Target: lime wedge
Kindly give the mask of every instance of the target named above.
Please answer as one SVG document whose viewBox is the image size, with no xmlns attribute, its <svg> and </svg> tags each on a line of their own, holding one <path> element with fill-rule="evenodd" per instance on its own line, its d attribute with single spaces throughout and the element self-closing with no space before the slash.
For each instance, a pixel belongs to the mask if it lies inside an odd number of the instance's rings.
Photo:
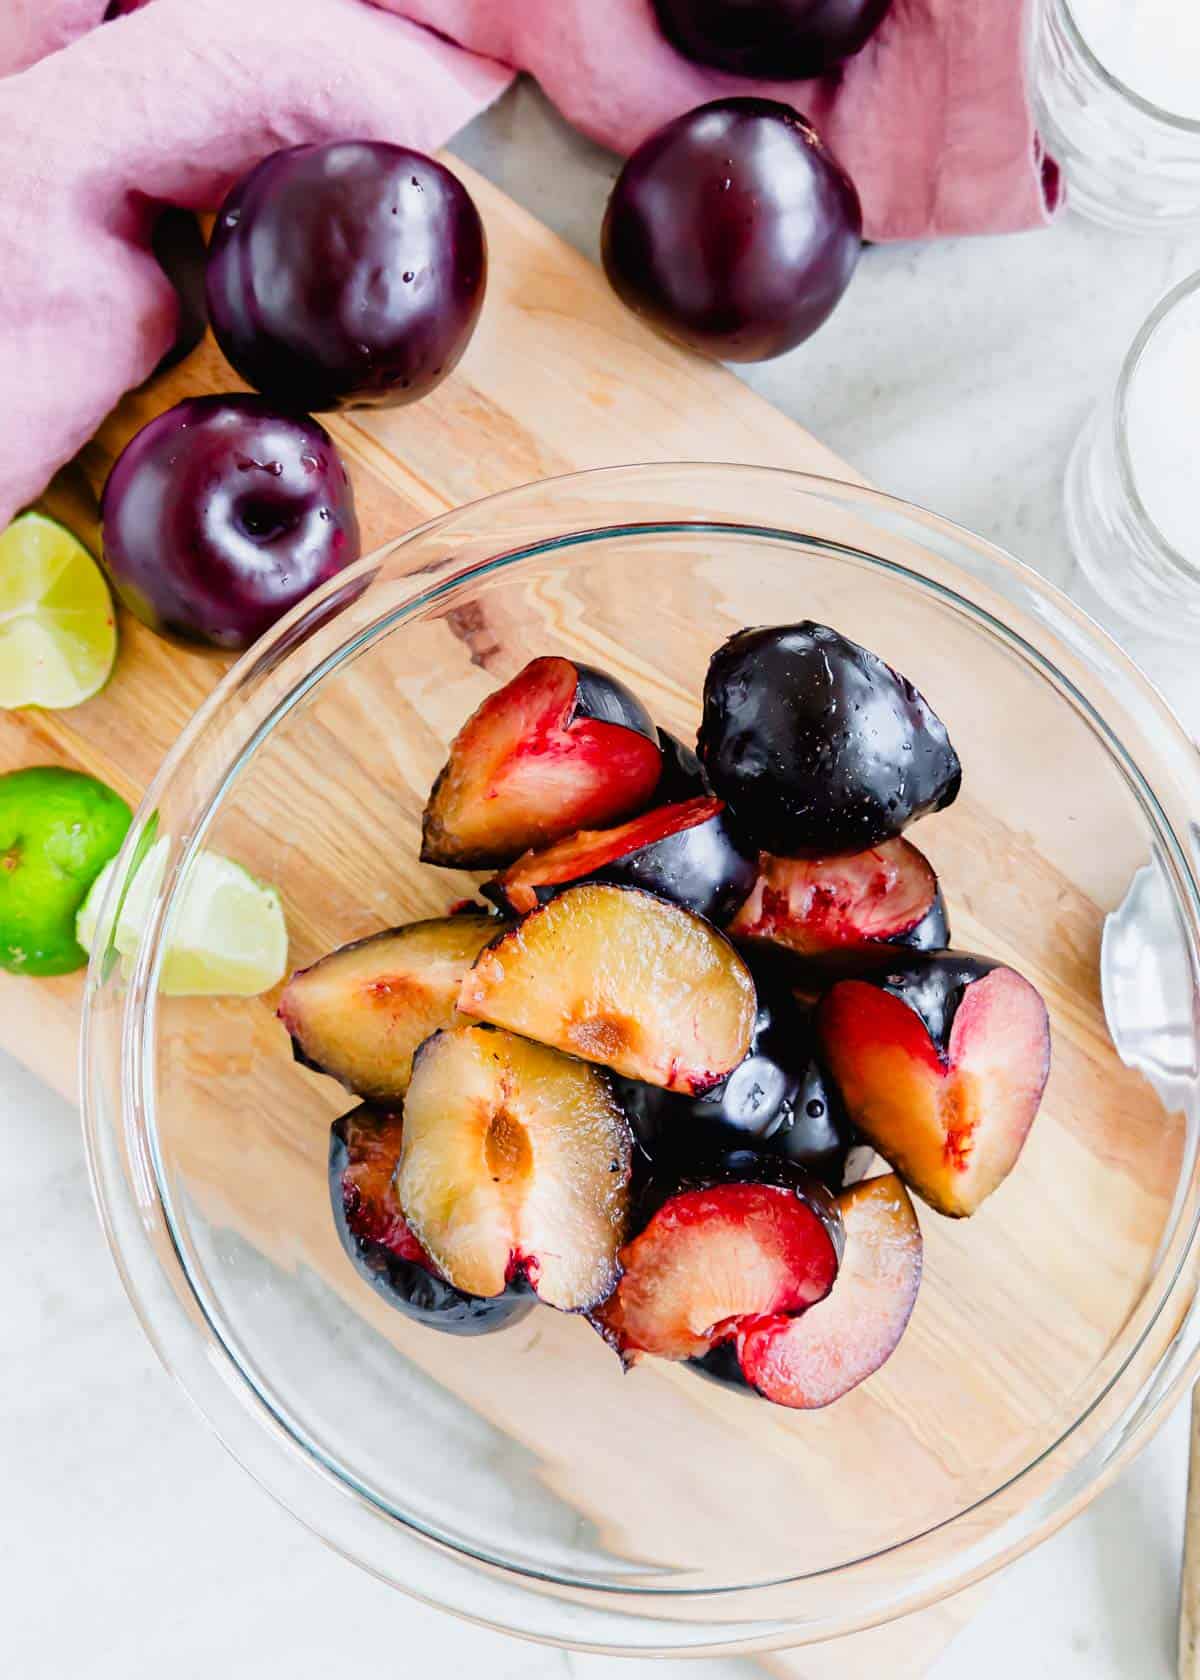
<svg viewBox="0 0 1200 1680">
<path fill-rule="evenodd" d="M 93 883 L 77 914 L 75 932 L 77 943 L 90 955 L 96 941 L 100 908 L 105 892 L 112 877 L 116 862 L 115 858 L 105 864 Z"/>
<path fill-rule="evenodd" d="M 62 709 L 78 705 L 102 689 L 115 662 L 117 642 L 114 609 L 106 582 L 96 562 L 70 532 L 42 514 L 28 512 L 0 532 L 0 709 L 28 706 Z"/>
<path fill-rule="evenodd" d="M 174 996 L 251 996 L 268 990 L 283 978 L 287 965 L 288 940 L 281 900 L 275 888 L 260 883 L 239 865 L 216 853 L 201 852 L 193 859 L 179 903 L 171 919 L 166 953 L 159 976 L 159 992 Z M 123 971 L 129 972 L 165 873 L 167 841 L 161 840 L 149 851 L 129 887 L 119 913 L 113 942 L 121 956 Z M 113 865 L 109 866 L 97 879 L 78 916 L 76 936 L 89 953 L 96 936 L 99 908 Z"/>
</svg>

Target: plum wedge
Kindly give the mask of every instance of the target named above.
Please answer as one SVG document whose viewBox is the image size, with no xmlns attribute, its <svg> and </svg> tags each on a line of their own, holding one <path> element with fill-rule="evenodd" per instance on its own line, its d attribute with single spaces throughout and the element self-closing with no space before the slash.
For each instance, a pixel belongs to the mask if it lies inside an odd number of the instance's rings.
<svg viewBox="0 0 1200 1680">
<path fill-rule="evenodd" d="M 643 888 L 720 925 L 748 894 L 757 874 L 755 864 L 738 846 L 726 822 L 722 801 L 704 797 L 655 808 L 614 829 L 580 831 L 543 850 L 527 852 L 483 890 L 503 907 L 519 913 L 528 912 L 574 881 L 589 880 Z"/>
<path fill-rule="evenodd" d="M 894 944 L 920 949 L 944 949 L 949 943 L 948 919 L 936 876 L 924 855 L 906 839 L 898 838 L 854 855 L 808 859 L 761 854 L 755 885 L 727 926 L 734 940 L 767 943 L 826 967 L 876 958 L 887 962 Z"/>
<path fill-rule="evenodd" d="M 827 1296 L 837 1275 L 842 1243 L 841 1222 L 828 1191 L 786 1162 L 741 1151 L 728 1158 L 728 1167 L 710 1182 L 684 1183 L 664 1199 L 641 1233 L 621 1251 L 622 1276 L 614 1295 L 593 1317 L 596 1326 L 627 1363 L 643 1353 L 676 1360 L 696 1358 L 764 1316 L 785 1320 Z"/>
<path fill-rule="evenodd" d="M 832 1293 L 798 1318 L 759 1321 L 737 1338 L 737 1356 L 744 1379 L 771 1402 L 796 1409 L 817 1409 L 832 1403 L 877 1371 L 894 1352 L 907 1326 L 916 1301 L 922 1270 L 922 1239 L 915 1211 L 903 1184 L 893 1173 L 857 1184 L 836 1199 L 846 1239 L 842 1263 Z"/>
<path fill-rule="evenodd" d="M 289 979 L 276 1013 L 291 1035 L 296 1059 L 336 1079 L 362 1097 L 384 1104 L 399 1102 L 408 1088 L 414 1051 L 432 1033 L 454 1021 L 461 982 L 481 949 L 495 936 L 499 924 L 494 916 L 469 912 L 392 929 L 340 948 Z"/>
<path fill-rule="evenodd" d="M 618 823 L 648 805 L 663 770 L 657 732 L 643 706 L 625 686 L 603 672 L 561 657 L 540 657 L 530 662 L 507 684 L 483 702 L 455 737 L 446 763 L 436 780 L 423 816 L 421 859 L 427 863 L 476 869 L 505 867 L 528 849 L 545 846 L 580 828 Z"/>
<path fill-rule="evenodd" d="M 908 953 L 903 964 L 874 976 L 838 981 L 821 1000 L 816 1018 L 824 1059 L 839 1087 L 853 1124 L 933 1209 L 952 1217 L 970 1216 L 1013 1169 L 1037 1112 L 1050 1069 L 1050 1031 L 1046 1008 L 1037 990 L 1014 970 L 983 958 L 947 953 Z"/>
<path fill-rule="evenodd" d="M 462 982 L 459 1010 L 643 1082 L 686 1093 L 698 1093 L 718 1083 L 742 1061 L 750 1046 L 756 1011 L 755 987 L 748 968 L 729 943 L 703 919 L 641 890 L 609 885 L 587 884 L 570 887 L 484 948 Z"/>
<path fill-rule="evenodd" d="M 408 1225 L 446 1279 L 460 1290 L 479 1297 L 500 1297 L 513 1279 L 524 1276 L 542 1301 L 567 1311 L 588 1310 L 609 1295 L 619 1275 L 617 1256 L 628 1232 L 632 1141 L 629 1125 L 604 1076 L 586 1064 L 503 1031 L 468 1024 L 437 1033 L 419 1051 L 406 1104 L 403 1144 L 395 1184 Z"/>
<path fill-rule="evenodd" d="M 532 1295 L 511 1287 L 502 1295 L 488 1300 L 462 1293 L 444 1280 L 406 1222 L 395 1191 L 394 1174 L 402 1148 L 403 1124 L 401 1113 L 363 1105 L 334 1123 L 330 1135 L 329 1188 L 336 1227 L 345 1252 L 360 1275 L 391 1305 L 417 1321 L 447 1333 L 465 1335 L 489 1333 L 515 1323 L 533 1307 Z"/>
</svg>

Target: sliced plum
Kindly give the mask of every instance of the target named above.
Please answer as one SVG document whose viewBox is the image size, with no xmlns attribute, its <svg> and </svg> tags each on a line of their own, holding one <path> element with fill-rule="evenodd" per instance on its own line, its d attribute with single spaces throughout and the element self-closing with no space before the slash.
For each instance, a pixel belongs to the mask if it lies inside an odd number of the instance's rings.
<svg viewBox="0 0 1200 1680">
<path fill-rule="evenodd" d="M 474 909 L 389 930 L 342 947 L 291 977 L 280 999 L 277 1014 L 291 1035 L 296 1060 L 336 1079 L 362 1097 L 384 1104 L 399 1102 L 408 1088 L 414 1051 L 432 1033 L 454 1022 L 462 980 L 477 956 L 501 926 L 496 918 Z"/>
<path fill-rule="evenodd" d="M 705 1090 L 722 1080 L 741 1062 L 750 1046 L 756 1007 L 754 982 L 746 965 L 720 933 L 692 913 L 636 888 L 590 883 L 569 887 L 484 948 L 462 982 L 459 1010 L 641 1081 L 690 1094 Z"/>
<path fill-rule="evenodd" d="M 908 954 L 903 964 L 874 975 L 838 981 L 819 1003 L 816 1016 L 823 1057 L 837 1083 L 853 1123 L 917 1194 L 938 1211 L 955 1218 L 971 1215 L 1013 1169 L 1037 1112 L 1050 1069 L 1050 1028 L 1045 1004 L 1036 989 L 1013 969 L 983 958 L 947 952 Z"/>
<path fill-rule="evenodd" d="M 764 1319 L 747 1326 L 736 1339 L 737 1360 L 743 1378 L 769 1401 L 794 1409 L 817 1409 L 834 1402 L 876 1372 L 894 1352 L 909 1322 L 918 1292 L 922 1269 L 922 1237 L 913 1204 L 900 1178 L 890 1174 L 863 1182 L 842 1193 L 836 1200 L 844 1229 L 845 1248 L 836 1283 L 829 1296 L 800 1317 Z"/>
<path fill-rule="evenodd" d="M 704 797 L 655 808 L 617 828 L 581 831 L 543 850 L 528 852 L 484 889 L 498 904 L 522 914 L 549 900 L 566 885 L 585 880 L 638 887 L 667 899 L 720 925 L 749 893 L 757 872 L 754 862 L 737 845 L 726 823 L 722 801 Z"/>
<path fill-rule="evenodd" d="M 639 1235 L 621 1250 L 622 1275 L 613 1295 L 592 1317 L 599 1330 L 627 1363 L 644 1353 L 675 1360 L 696 1359 L 762 1316 L 786 1319 L 823 1299 L 834 1285 L 841 1253 L 841 1223 L 832 1198 L 823 1186 L 785 1162 L 740 1151 L 714 1182 L 696 1184 L 686 1181 L 662 1201 Z"/>
<path fill-rule="evenodd" d="M 540 657 L 530 662 L 507 684 L 483 702 L 454 739 L 446 763 L 436 780 L 423 816 L 421 857 L 424 862 L 464 868 L 505 867 L 530 848 L 544 847 L 580 828 L 618 823 L 648 805 L 663 769 L 657 732 L 644 707 L 622 683 L 595 668 L 560 657 Z"/>
<path fill-rule="evenodd" d="M 755 885 L 727 926 L 733 940 L 769 944 L 827 970 L 892 959 L 895 944 L 918 949 L 944 949 L 949 943 L 948 917 L 935 873 L 923 854 L 906 839 L 897 838 L 855 855 L 806 859 L 761 854 Z"/>
<path fill-rule="evenodd" d="M 619 1272 L 617 1256 L 628 1235 L 632 1146 L 630 1127 L 604 1075 L 586 1064 L 506 1032 L 466 1024 L 437 1033 L 419 1051 L 405 1109 L 403 1146 L 396 1177 L 397 1194 L 409 1226 L 447 1280 L 463 1292 L 486 1298 L 500 1297 L 515 1278 L 525 1278 L 541 1300 L 568 1312 L 592 1308 L 611 1292 Z"/>
<path fill-rule="evenodd" d="M 334 1123 L 330 1137 L 329 1188 L 336 1227 L 345 1251 L 359 1274 L 391 1305 L 421 1323 L 449 1333 L 467 1335 L 488 1333 L 517 1322 L 534 1304 L 529 1294 L 512 1287 L 491 1300 L 465 1294 L 446 1282 L 406 1222 L 395 1191 L 394 1174 L 401 1152 L 404 1122 L 400 1113 L 363 1105 Z"/>
<path fill-rule="evenodd" d="M 716 795 L 727 801 L 737 830 L 760 849 L 782 857 L 815 857 L 862 852 L 898 835 L 915 818 L 950 805 L 960 789 L 961 768 L 945 727 L 913 685 L 874 654 L 827 627 L 806 620 L 795 625 L 739 630 L 712 656 L 706 680 L 698 751 Z"/>
<path fill-rule="evenodd" d="M 756 986 L 757 1008 L 750 1048 L 744 1061 L 719 1085 L 697 1096 L 686 1096 L 618 1077 L 615 1088 L 644 1152 L 659 1171 L 664 1163 L 674 1163 L 683 1172 L 717 1152 L 740 1147 L 783 1156 L 838 1190 L 855 1136 L 836 1087 L 820 1067 L 811 1013 L 798 1002 L 784 973 L 759 957 L 748 960 Z"/>
</svg>

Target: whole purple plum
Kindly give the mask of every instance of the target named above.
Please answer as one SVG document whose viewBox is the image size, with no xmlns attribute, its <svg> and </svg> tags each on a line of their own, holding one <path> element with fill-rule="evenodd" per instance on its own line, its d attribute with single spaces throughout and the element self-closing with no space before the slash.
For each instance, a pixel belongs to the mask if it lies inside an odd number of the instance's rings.
<svg viewBox="0 0 1200 1680">
<path fill-rule="evenodd" d="M 890 7 L 892 0 L 653 0 L 662 33 L 691 60 L 731 73 L 775 81 L 812 78 L 824 74 L 859 51 L 879 26 Z"/>
<path fill-rule="evenodd" d="M 219 345 L 237 372 L 256 389 L 282 405 L 307 410 L 404 404 L 426 395 L 456 366 L 472 335 L 483 302 L 487 270 L 486 238 L 474 201 L 458 179 L 439 163 L 420 153 L 387 143 L 351 140 L 283 149 L 264 159 L 231 190 L 218 214 L 210 244 L 206 286 L 210 322 Z"/>
<path fill-rule="evenodd" d="M 262 397 L 236 394 L 187 399 L 149 422 L 127 445 L 109 473 L 101 501 L 104 567 L 121 602 L 152 629 L 228 649 L 244 649 L 303 597 L 360 556 L 359 532 L 350 480 L 330 436 L 314 419 L 278 411 Z"/>
<path fill-rule="evenodd" d="M 856 188 L 805 119 L 788 105 L 755 97 L 734 97 L 704 105 L 672 121 L 646 139 L 625 164 L 609 200 L 602 235 L 603 262 L 611 284 L 623 301 L 669 336 L 706 353 L 730 361 L 759 361 L 781 354 L 808 338 L 827 319 L 851 280 L 861 248 L 862 214 Z"/>
</svg>

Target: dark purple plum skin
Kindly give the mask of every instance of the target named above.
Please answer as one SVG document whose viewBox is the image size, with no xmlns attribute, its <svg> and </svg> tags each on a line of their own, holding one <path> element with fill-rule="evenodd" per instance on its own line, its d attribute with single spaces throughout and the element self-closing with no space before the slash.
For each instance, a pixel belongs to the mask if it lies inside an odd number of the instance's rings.
<svg viewBox="0 0 1200 1680">
<path fill-rule="evenodd" d="M 815 1038 L 806 1012 L 791 993 L 783 967 L 750 958 L 759 1002 L 750 1051 L 738 1068 L 712 1091 L 693 1098 L 613 1075 L 615 1091 L 634 1128 L 636 1138 L 655 1170 L 695 1171 L 729 1150 L 753 1151 L 807 1171 L 835 1190 L 841 1189 L 845 1160 L 856 1138 L 835 1085 L 825 1075 L 817 1059 Z"/>
<path fill-rule="evenodd" d="M 685 1361 L 687 1367 L 708 1380 L 752 1396 L 757 1396 L 757 1392 L 747 1380 L 742 1372 L 737 1353 L 736 1342 L 732 1339 L 716 1344 L 707 1354 Z"/>
<path fill-rule="evenodd" d="M 655 743 L 659 742 L 659 733 L 645 706 L 624 683 L 596 667 L 576 661 L 577 685 L 572 717 L 581 717 L 625 727 Z"/>
<path fill-rule="evenodd" d="M 912 684 L 872 653 L 825 626 L 806 621 L 790 626 L 744 629 L 727 640 L 712 657 L 705 683 L 699 754 L 716 793 L 728 803 L 738 830 L 763 850 L 782 856 L 805 857 L 864 851 L 901 833 L 913 819 L 948 807 L 959 791 L 962 770 L 943 723 Z"/>
<path fill-rule="evenodd" d="M 955 1015 L 969 986 L 1001 966 L 997 961 L 966 953 L 944 950 L 930 953 L 912 953 L 873 976 L 862 976 L 908 1005 L 923 1022 L 933 1044 L 943 1058 L 948 1055 L 949 1041 Z"/>
<path fill-rule="evenodd" d="M 155 631 L 233 650 L 244 649 L 301 599 L 359 557 L 360 539 L 351 484 L 331 438 L 314 419 L 281 413 L 261 397 L 235 394 L 187 399 L 150 421 L 126 446 L 110 472 L 101 501 L 104 567 L 121 602 Z"/>
<path fill-rule="evenodd" d="M 925 915 L 914 927 L 885 943 L 885 948 L 890 950 L 898 947 L 921 951 L 943 951 L 951 944 L 951 932 L 948 908 L 939 884 L 934 901 Z"/>
<path fill-rule="evenodd" d="M 819 77 L 862 49 L 888 12 L 892 0 L 654 0 L 658 21 L 665 37 L 688 59 L 729 73 L 773 81 Z"/>
<path fill-rule="evenodd" d="M 359 1274 L 387 1303 L 421 1324 L 451 1334 L 466 1336 L 487 1334 L 510 1326 L 528 1314 L 535 1300 L 523 1284 L 509 1286 L 504 1294 L 490 1299 L 466 1295 L 413 1260 L 397 1255 L 383 1243 L 363 1237 L 350 1226 L 342 1181 L 351 1159 L 346 1140 L 346 1121 L 358 1118 L 367 1111 L 365 1107 L 338 1121 L 331 1127 L 328 1172 L 331 1205 L 341 1245 Z"/>
<path fill-rule="evenodd" d="M 264 159 L 232 188 L 216 218 L 207 269 L 208 312 L 215 336 L 228 361 L 247 382 L 279 404 L 305 410 L 397 405 L 420 399 L 456 366 L 472 335 L 483 303 L 487 273 L 486 237 L 478 212 L 466 188 L 444 166 L 423 154 L 383 142 L 347 141 L 287 148 Z"/>
<path fill-rule="evenodd" d="M 712 796 L 712 790 L 699 759 L 692 749 L 667 730 L 659 728 L 658 736 L 662 760 L 662 771 L 654 796 L 654 805 L 679 803 L 698 797 Z"/>
<path fill-rule="evenodd" d="M 702 106 L 668 123 L 642 143 L 626 163 L 611 194 L 602 230 L 602 256 L 608 279 L 625 304 L 669 336 L 704 353 L 730 361 L 758 361 L 777 356 L 807 339 L 827 318 L 850 283 L 861 248 L 862 215 L 856 188 L 804 118 L 788 105 L 757 98 L 730 98 Z"/>
<path fill-rule="evenodd" d="M 205 271 L 207 252 L 202 230 L 194 212 L 169 206 L 158 215 L 151 236 L 152 251 L 176 293 L 178 312 L 174 342 L 158 363 L 151 378 L 160 375 L 179 363 L 203 340 L 206 326 Z"/>
<path fill-rule="evenodd" d="M 719 926 L 730 918 L 752 889 L 757 875 L 756 857 L 741 850 L 722 811 L 700 824 L 653 843 L 596 871 L 588 878 L 604 883 L 638 888 L 664 898 Z"/>
</svg>

